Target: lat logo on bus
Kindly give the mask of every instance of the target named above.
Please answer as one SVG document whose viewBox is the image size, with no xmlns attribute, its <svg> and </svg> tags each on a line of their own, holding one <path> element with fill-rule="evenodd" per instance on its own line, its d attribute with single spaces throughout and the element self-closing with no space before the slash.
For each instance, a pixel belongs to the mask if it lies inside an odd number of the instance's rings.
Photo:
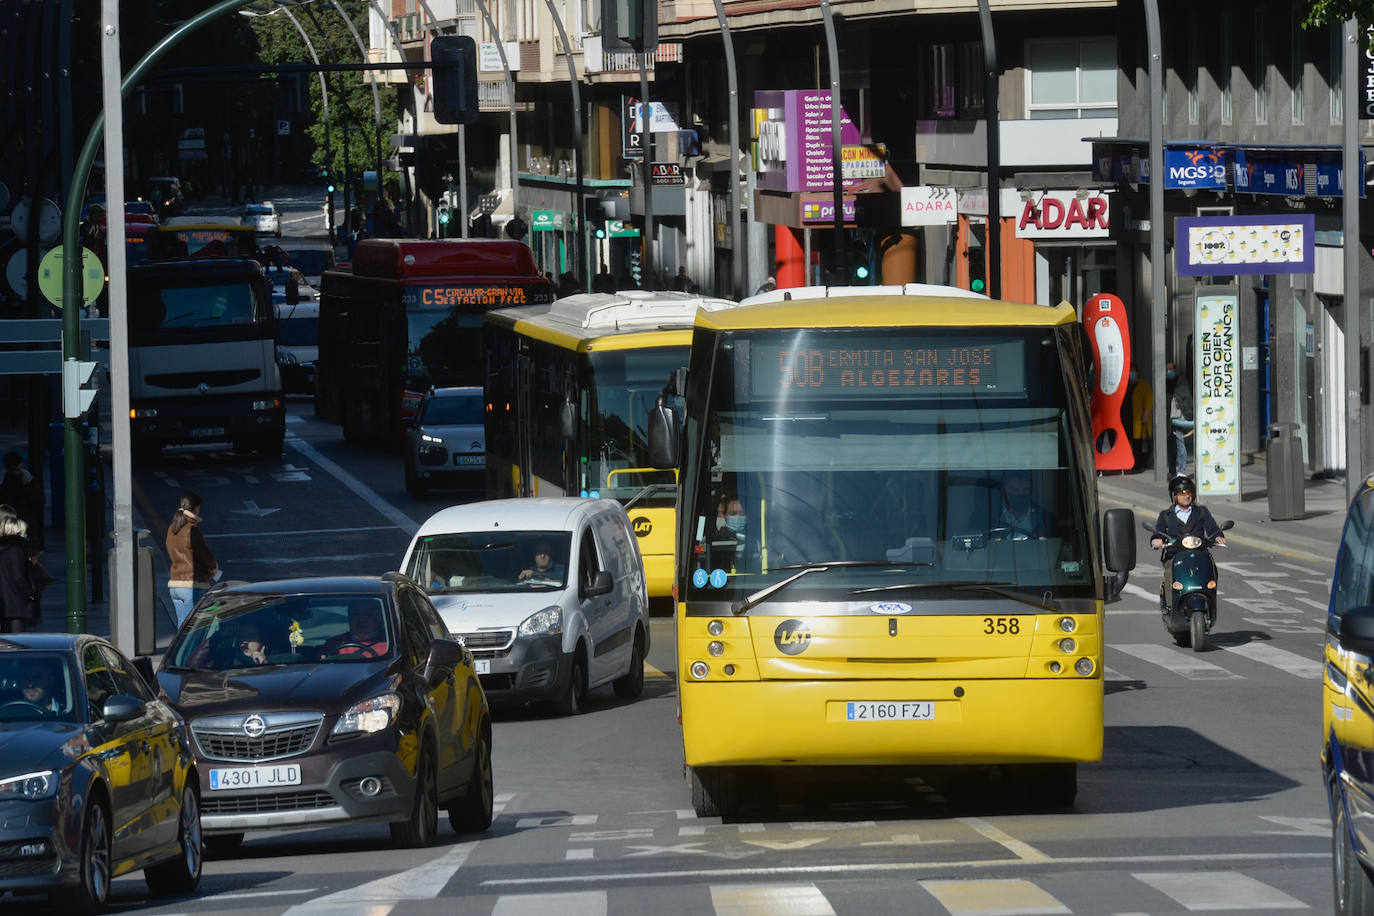
<svg viewBox="0 0 1374 916">
<path fill-rule="evenodd" d="M 653 526 L 651 521 L 648 517 L 640 516 L 632 520 L 633 529 L 636 537 L 643 538 L 651 533 Z"/>
<path fill-rule="evenodd" d="M 780 623 L 775 631 L 774 638 L 775 644 L 780 651 L 787 655 L 798 655 L 804 652 L 810 644 L 811 634 L 808 626 L 804 621 L 789 619 Z"/>
</svg>

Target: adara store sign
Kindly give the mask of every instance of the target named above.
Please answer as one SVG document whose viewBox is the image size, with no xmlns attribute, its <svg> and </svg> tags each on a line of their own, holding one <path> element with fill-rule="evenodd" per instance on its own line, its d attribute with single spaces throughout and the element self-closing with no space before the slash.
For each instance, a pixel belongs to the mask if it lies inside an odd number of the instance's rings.
<svg viewBox="0 0 1374 916">
<path fill-rule="evenodd" d="M 1094 191 L 1081 198 L 1076 191 L 1066 190 L 1031 191 L 1027 195 L 1029 199 L 1022 200 L 1022 192 L 1014 189 L 1003 189 L 1001 202 L 1003 215 L 1016 218 L 1016 236 L 1020 238 L 1043 239 L 1071 239 L 1104 238 L 1110 235 L 1109 202 L 1106 191 Z"/>
</svg>

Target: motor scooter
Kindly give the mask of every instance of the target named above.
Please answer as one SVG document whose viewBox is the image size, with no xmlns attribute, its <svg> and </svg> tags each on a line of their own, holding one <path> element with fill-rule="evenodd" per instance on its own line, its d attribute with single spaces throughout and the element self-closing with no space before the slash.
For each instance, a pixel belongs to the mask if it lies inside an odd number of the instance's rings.
<svg viewBox="0 0 1374 916">
<path fill-rule="evenodd" d="M 1164 626 L 1179 647 L 1191 646 L 1195 652 L 1205 651 L 1206 635 L 1216 623 L 1218 570 L 1209 550 L 1216 545 L 1216 539 L 1193 535 L 1175 538 L 1147 523 L 1142 526 L 1152 535 L 1164 541 L 1162 551 L 1176 550 L 1169 562 L 1169 574 L 1165 580 L 1171 587 L 1172 595 L 1166 598 L 1161 585 L 1161 609 Z M 1221 524 L 1220 529 L 1224 533 L 1235 525 L 1229 520 Z"/>
</svg>

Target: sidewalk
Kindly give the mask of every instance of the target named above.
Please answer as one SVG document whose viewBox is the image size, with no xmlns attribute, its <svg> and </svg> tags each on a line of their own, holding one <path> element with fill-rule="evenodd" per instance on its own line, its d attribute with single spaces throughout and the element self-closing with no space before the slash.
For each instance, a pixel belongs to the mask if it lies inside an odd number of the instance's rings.
<svg viewBox="0 0 1374 916">
<path fill-rule="evenodd" d="M 1334 564 L 1347 508 L 1346 483 L 1343 478 L 1306 480 L 1304 488 L 1305 514 L 1301 519 L 1275 521 L 1270 518 L 1264 455 L 1242 456 L 1241 476 L 1241 495 L 1237 497 L 1200 496 L 1199 501 L 1207 506 L 1220 524 L 1233 519 L 1236 526 L 1225 535 L 1229 541 L 1291 557 L 1327 564 Z M 1097 480 L 1100 500 L 1104 508 L 1128 508 L 1135 511 L 1140 522 L 1152 522 L 1169 503 L 1167 484 L 1156 482 L 1154 470 L 1100 473 Z M 1144 530 L 1137 530 L 1137 539 L 1146 536 Z"/>
</svg>

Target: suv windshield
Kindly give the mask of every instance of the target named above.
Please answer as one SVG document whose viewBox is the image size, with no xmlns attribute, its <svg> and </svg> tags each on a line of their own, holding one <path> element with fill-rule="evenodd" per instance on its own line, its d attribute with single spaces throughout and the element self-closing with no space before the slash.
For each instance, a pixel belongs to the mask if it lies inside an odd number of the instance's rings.
<svg viewBox="0 0 1374 916">
<path fill-rule="evenodd" d="M 561 590 L 566 580 L 571 534 L 565 531 L 505 531 L 443 534 L 421 537 L 405 571 L 431 594 L 481 593 Z"/>
<path fill-rule="evenodd" d="M 280 596 L 226 596 L 220 600 L 203 602 L 194 612 L 189 628 L 180 633 L 167 654 L 172 667 L 205 670 L 221 670 L 278 665 L 296 665 L 322 663 L 345 663 L 387 657 L 392 654 L 390 627 L 383 599 L 375 595 L 332 594 Z"/>
<path fill-rule="evenodd" d="M 74 704 L 77 692 L 68 658 L 60 653 L 8 652 L 0 660 L 0 723 L 41 719 L 48 720 L 75 721 Z"/>
</svg>

